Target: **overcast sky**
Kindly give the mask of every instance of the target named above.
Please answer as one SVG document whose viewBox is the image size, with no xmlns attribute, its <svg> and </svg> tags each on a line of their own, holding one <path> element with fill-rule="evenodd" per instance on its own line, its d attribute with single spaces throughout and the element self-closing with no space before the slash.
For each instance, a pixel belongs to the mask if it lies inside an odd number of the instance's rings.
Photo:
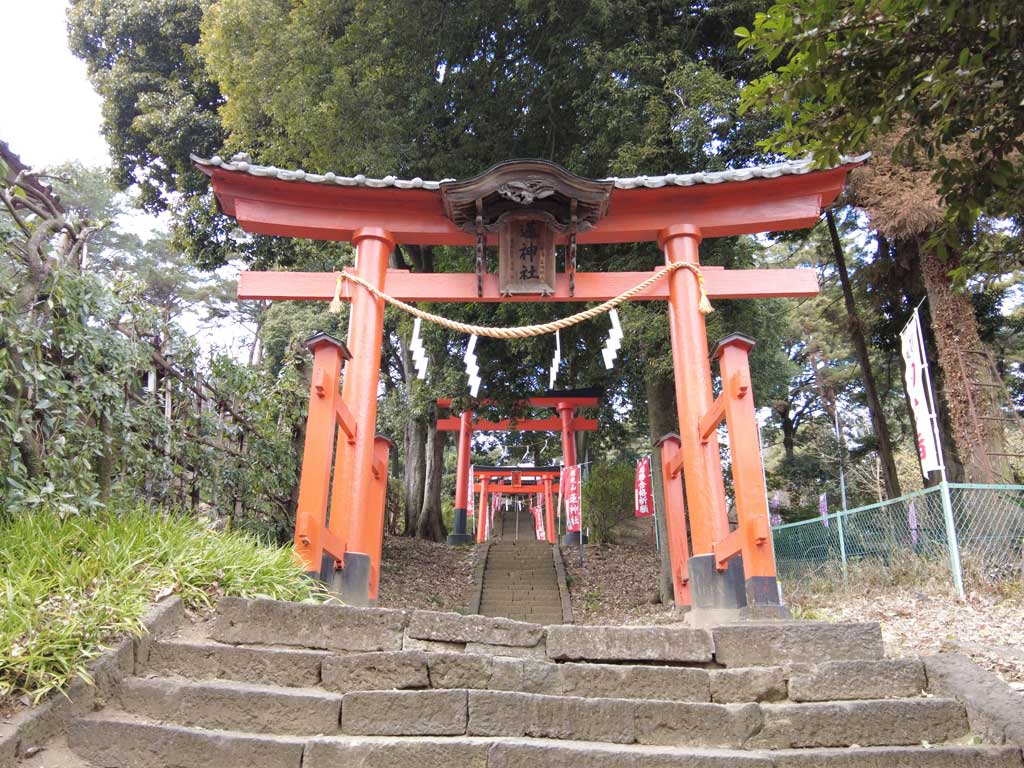
<svg viewBox="0 0 1024 768">
<path fill-rule="evenodd" d="M 17 75 L 0 78 L 0 136 L 27 166 L 38 168 L 75 160 L 90 166 L 108 166 L 111 161 L 107 145 L 101 134 L 101 100 L 88 81 L 85 63 L 73 56 L 67 45 L 66 0 L 0 0 L 0 28 L 6 31 L 3 48 L 5 62 Z M 190 332 L 197 334 L 205 345 L 227 347 L 239 355 L 248 342 L 249 334 L 241 327 L 226 325 L 210 328 L 200 323 L 198 317 L 182 317 L 182 322 Z M 145 237 L 165 224 L 140 212 L 117 220 L 118 225 Z"/>
<path fill-rule="evenodd" d="M 6 30 L 3 49 L 8 75 L 0 80 L 0 135 L 28 166 L 39 167 L 76 159 L 88 165 L 109 165 L 110 159 L 106 144 L 100 133 L 101 117 L 101 101 L 87 80 L 85 64 L 73 56 L 67 46 L 65 0 L 0 0 L 0 27 Z"/>
</svg>

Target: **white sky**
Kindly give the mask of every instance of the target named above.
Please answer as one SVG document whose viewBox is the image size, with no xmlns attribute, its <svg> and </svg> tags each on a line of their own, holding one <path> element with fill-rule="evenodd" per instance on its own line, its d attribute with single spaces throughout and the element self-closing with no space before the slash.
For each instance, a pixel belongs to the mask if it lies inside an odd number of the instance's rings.
<svg viewBox="0 0 1024 768">
<path fill-rule="evenodd" d="M 38 168 L 76 160 L 88 166 L 110 166 L 111 160 L 102 132 L 101 100 L 88 81 L 85 63 L 74 56 L 67 47 L 66 0 L 0 0 L 0 30 L 6 31 L 2 50 L 6 61 L 18 68 L 19 76 L 0 78 L 0 136 L 27 166 Z M 211 327 L 201 323 L 198 317 L 184 316 L 180 320 L 189 332 L 199 337 L 204 346 L 228 348 L 241 357 L 251 335 L 238 326 Z M 120 218 L 118 226 L 146 238 L 155 230 L 166 227 L 167 220 L 139 212 Z"/>
<path fill-rule="evenodd" d="M 100 133 L 101 117 L 101 101 L 88 82 L 85 64 L 73 56 L 67 46 L 65 0 L 0 0 L 0 28 L 7 30 L 3 43 L 4 58 L 19 75 L 0 79 L 0 135 L 27 165 L 35 167 L 76 160 L 88 165 L 109 165 L 110 159 L 106 144 Z"/>
</svg>

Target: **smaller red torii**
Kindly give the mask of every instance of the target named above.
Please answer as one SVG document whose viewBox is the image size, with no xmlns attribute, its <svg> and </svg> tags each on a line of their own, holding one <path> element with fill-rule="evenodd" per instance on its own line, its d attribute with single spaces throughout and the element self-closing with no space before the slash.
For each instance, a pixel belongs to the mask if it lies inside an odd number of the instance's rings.
<svg viewBox="0 0 1024 768">
<path fill-rule="evenodd" d="M 472 491 L 480 494 L 476 528 L 476 543 L 483 543 L 490 535 L 489 503 L 491 494 L 527 495 L 542 494 L 545 524 L 544 528 L 546 541 L 551 544 L 556 543 L 555 514 L 553 487 L 556 479 L 560 477 L 561 467 L 539 467 L 521 466 L 505 467 L 473 466 L 474 480 Z M 507 478 L 509 482 L 503 482 Z"/>
<path fill-rule="evenodd" d="M 576 464 L 575 435 L 576 431 L 597 431 L 597 419 L 576 417 L 577 409 L 598 407 L 600 391 L 595 389 L 550 391 L 542 395 L 522 399 L 519 404 L 539 408 L 553 408 L 559 416 L 542 419 L 533 419 L 490 421 L 474 420 L 473 409 L 465 408 L 459 418 L 451 417 L 437 419 L 438 431 L 459 431 L 456 482 L 454 531 L 448 537 L 449 544 L 467 544 L 473 542 L 473 535 L 468 532 L 467 519 L 472 490 L 469 486 L 470 460 L 472 432 L 480 431 L 556 431 L 561 433 L 563 467 Z M 439 408 L 451 408 L 452 400 L 447 398 L 437 399 Z M 494 400 L 480 400 L 480 405 L 493 404 Z"/>
</svg>

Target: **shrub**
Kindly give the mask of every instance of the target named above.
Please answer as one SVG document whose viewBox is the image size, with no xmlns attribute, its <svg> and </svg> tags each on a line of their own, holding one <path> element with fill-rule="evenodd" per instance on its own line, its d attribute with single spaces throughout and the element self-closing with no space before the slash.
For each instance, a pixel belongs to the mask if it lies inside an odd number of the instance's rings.
<svg viewBox="0 0 1024 768">
<path fill-rule="evenodd" d="M 583 516 L 584 526 L 589 528 L 590 538 L 593 543 L 610 543 L 614 541 L 616 528 L 623 522 L 632 516 L 634 508 L 634 490 L 635 468 L 632 464 L 596 464 L 591 467 L 590 476 L 583 485 Z"/>
<path fill-rule="evenodd" d="M 208 606 L 221 595 L 300 600 L 314 599 L 319 591 L 315 583 L 305 577 L 288 550 L 266 547 L 246 534 L 210 531 L 193 518 L 156 514 L 143 507 L 119 513 L 63 517 L 50 509 L 11 515 L 0 524 L 0 700 L 26 695 L 34 700 L 63 687 L 76 676 L 88 679 L 86 664 L 98 656 L 120 635 L 141 633 L 141 619 L 150 604 L 159 597 L 177 593 L 190 608 Z"/>
</svg>

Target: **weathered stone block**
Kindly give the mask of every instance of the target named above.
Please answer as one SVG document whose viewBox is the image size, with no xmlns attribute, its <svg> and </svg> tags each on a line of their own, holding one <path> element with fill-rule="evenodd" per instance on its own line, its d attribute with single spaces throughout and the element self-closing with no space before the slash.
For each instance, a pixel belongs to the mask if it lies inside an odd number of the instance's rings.
<svg viewBox="0 0 1024 768">
<path fill-rule="evenodd" d="M 740 748 L 763 725 L 761 712 L 757 704 L 725 704 L 647 701 L 637 703 L 636 723 L 637 741 L 642 744 L 673 746 L 686 746 Z"/>
<path fill-rule="evenodd" d="M 134 674 L 141 674 L 145 668 L 153 641 L 158 638 L 162 637 L 178 628 L 184 620 L 184 609 L 182 600 L 176 595 L 152 606 L 147 612 L 142 621 L 145 631 L 143 635 L 134 639 Z"/>
<path fill-rule="evenodd" d="M 337 768 L 341 766 L 357 766 L 361 768 L 435 768 L 487 768 L 490 744 L 455 738 L 447 738 L 443 740 L 424 740 L 412 738 L 380 738 L 372 741 L 337 737 L 313 739 L 307 744 L 302 764 L 304 768 Z"/>
<path fill-rule="evenodd" d="M 454 613 L 427 611 L 414 611 L 411 615 L 407 630 L 408 637 L 416 639 L 447 642 L 480 643 L 495 646 L 512 646 L 525 647 L 536 646 L 544 636 L 544 628 L 540 626 L 508 619 L 477 616 L 466 616 Z"/>
<path fill-rule="evenodd" d="M 772 760 L 768 756 L 731 750 L 687 750 L 639 745 L 524 742 L 501 741 L 494 744 L 489 753 L 488 768 L 610 768 L 721 768 L 773 768 Z"/>
<path fill-rule="evenodd" d="M 403 650 L 410 651 L 421 651 L 431 653 L 461 653 L 466 651 L 466 643 L 457 643 L 438 641 L 424 640 L 410 637 L 406 634 L 403 639 Z"/>
<path fill-rule="evenodd" d="M 294 646 L 341 651 L 397 651 L 402 649 L 402 633 L 406 618 L 405 612 L 371 608 L 355 608 L 341 605 L 296 603 L 268 600 L 246 600 L 238 598 L 222 598 L 218 605 L 218 616 L 211 632 L 212 638 L 223 643 Z"/>
<path fill-rule="evenodd" d="M 541 691 L 570 696 L 619 698 L 628 699 L 657 699 L 669 701 L 691 701 L 706 702 L 710 700 L 709 676 L 708 670 L 680 667 L 566 663 L 554 665 L 558 680 L 557 690 Z"/>
<path fill-rule="evenodd" d="M 560 626 L 547 627 L 547 653 L 550 658 L 557 660 L 637 661 L 707 662 L 712 660 L 712 645 L 710 632 L 680 627 Z"/>
<path fill-rule="evenodd" d="M 69 728 L 68 743 L 74 752 L 94 765 L 122 768 L 152 768 L 156 765 L 172 765 L 177 768 L 300 768 L 304 742 L 301 738 L 269 737 L 220 731 L 214 731 L 91 717 L 74 720 Z"/>
<path fill-rule="evenodd" d="M 792 674 L 789 683 L 789 698 L 795 702 L 818 702 L 839 700 L 896 698 L 917 696 L 925 689 L 926 683 L 923 664 L 919 659 L 896 659 L 895 660 L 827 662 L 816 666 L 809 673 Z"/>
<path fill-rule="evenodd" d="M 1017 748 L 943 745 L 936 745 L 927 747 L 871 747 L 852 749 L 784 750 L 772 752 L 772 765 L 776 768 L 1021 768 L 1021 753 Z"/>
<path fill-rule="evenodd" d="M 635 741 L 634 713 L 636 704 L 630 701 L 613 699 L 589 699 L 494 691 L 469 691 L 469 736 L 497 736 L 528 737 L 612 742 L 628 744 Z"/>
<path fill-rule="evenodd" d="M 893 746 L 918 744 L 923 740 L 938 744 L 967 734 L 967 720 L 963 707 L 953 700 L 928 698 L 838 702 L 832 703 L 781 704 L 762 705 L 765 726 L 746 746 L 775 749 L 820 747 L 867 746 Z"/>
<path fill-rule="evenodd" d="M 787 683 L 784 669 L 780 667 L 750 667 L 710 671 L 710 686 L 711 700 L 717 703 L 768 702 L 785 700 L 787 696 Z"/>
<path fill-rule="evenodd" d="M 770 666 L 791 663 L 820 663 L 839 660 L 880 659 L 884 655 L 880 627 L 875 622 L 832 624 L 823 622 L 780 622 L 739 624 L 716 627 L 712 630 L 716 661 L 724 666 L 736 667 Z"/>
<path fill-rule="evenodd" d="M 322 685 L 329 690 L 341 692 L 430 688 L 426 654 L 415 651 L 401 651 L 403 652 L 354 654 L 339 656 L 327 656 L 323 661 L 321 672 Z"/>
<path fill-rule="evenodd" d="M 187 726 L 258 733 L 297 735 L 331 734 L 338 732 L 342 697 L 324 692 L 283 688 L 279 689 L 234 682 L 183 682 L 165 678 L 153 679 L 134 678 L 125 682 L 116 695 L 122 711 L 153 720 Z"/>
<path fill-rule="evenodd" d="M 940 654 L 923 658 L 930 692 L 955 698 L 965 706 L 972 732 L 995 744 L 1013 744 L 1019 747 L 1024 746 L 1024 698 L 995 675 L 980 668 L 965 656 L 958 654 Z"/>
<path fill-rule="evenodd" d="M 448 654 L 428 654 L 427 659 L 431 687 L 442 689 L 485 689 L 489 687 L 494 668 L 498 661 L 488 656 L 471 654 L 446 653 Z M 509 662 L 514 666 L 518 666 L 517 662 Z"/>
<path fill-rule="evenodd" d="M 321 663 L 326 656 L 326 652 L 259 648 L 246 648 L 208 643 L 195 643 L 172 640 L 156 640 L 151 644 L 146 673 L 157 675 L 177 675 L 194 679 L 225 679 L 290 687 L 308 687 L 317 685 L 320 680 Z"/>
<path fill-rule="evenodd" d="M 463 690 L 430 690 L 426 691 L 401 691 L 357 692 L 344 694 L 342 706 L 342 732 L 352 735 L 411 736 L 440 736 L 465 734 L 467 726 L 467 693 Z"/>
<path fill-rule="evenodd" d="M 498 645 L 493 645 L 484 643 L 468 642 L 465 647 L 465 652 L 472 654 L 487 654 L 502 657 L 541 659 L 546 659 L 545 643 L 541 642 L 532 646 Z"/>
</svg>

